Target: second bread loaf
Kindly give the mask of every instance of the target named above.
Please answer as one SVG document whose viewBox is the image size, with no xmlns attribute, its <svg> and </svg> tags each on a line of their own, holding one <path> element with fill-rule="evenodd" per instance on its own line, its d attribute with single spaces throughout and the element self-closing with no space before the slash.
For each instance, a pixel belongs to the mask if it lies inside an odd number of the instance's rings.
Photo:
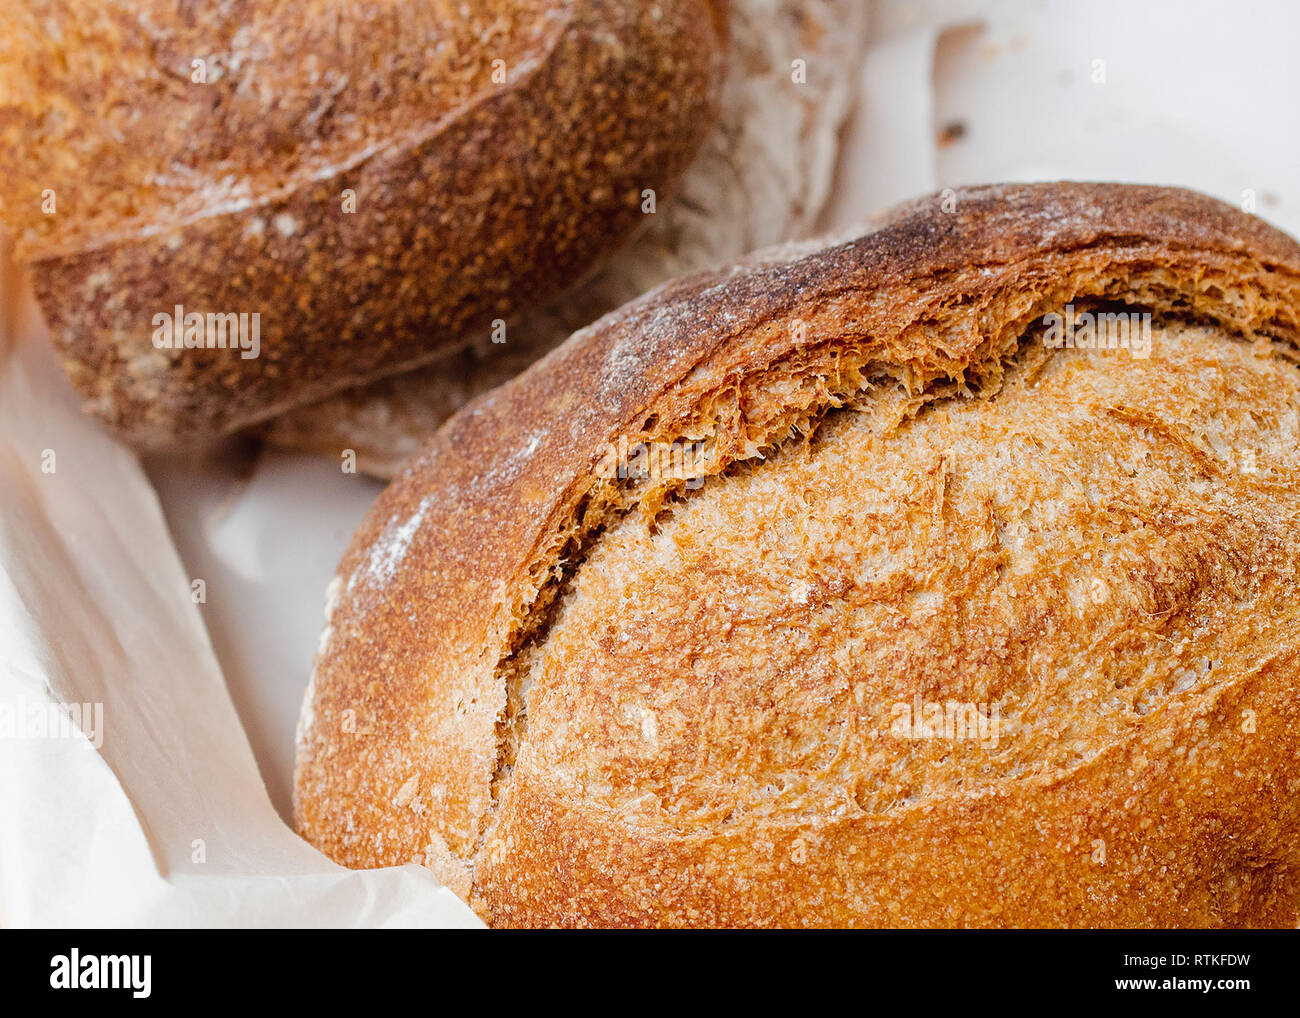
<svg viewBox="0 0 1300 1018">
<path fill-rule="evenodd" d="M 135 444 L 154 447 L 192 444 L 464 346 L 499 319 L 556 295 L 644 222 L 644 193 L 669 194 L 713 120 L 723 64 L 724 0 L 658 0 L 654 5 L 604 0 L 493 0 L 477 3 L 242 0 L 223 5 L 97 4 L 87 12 L 57 0 L 19 0 L 0 60 L 0 175 L 7 189 L 0 214 L 15 232 L 64 363 L 89 407 Z"/>
</svg>

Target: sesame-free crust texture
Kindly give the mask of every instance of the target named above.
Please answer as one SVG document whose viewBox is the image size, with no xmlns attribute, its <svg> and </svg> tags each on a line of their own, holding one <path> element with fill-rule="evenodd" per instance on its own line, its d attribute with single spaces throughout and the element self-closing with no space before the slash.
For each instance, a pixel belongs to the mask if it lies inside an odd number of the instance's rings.
<svg viewBox="0 0 1300 1018">
<path fill-rule="evenodd" d="M 379 499 L 339 566 L 300 727 L 295 804 L 297 829 L 334 859 L 355 867 L 422 861 L 495 926 L 1295 926 L 1300 898 L 1300 246 L 1263 223 L 1206 197 L 1168 188 L 1067 183 L 976 188 L 906 205 L 855 237 L 767 253 L 719 272 L 669 284 L 583 330 L 524 374 L 458 413 Z M 1044 325 L 1067 308 L 1153 316 L 1146 349 L 1052 349 Z M 705 480 L 607 475 L 607 449 L 684 441 L 703 444 Z M 901 706 L 967 705 L 991 723 L 974 737 L 897 725 Z"/>
<path fill-rule="evenodd" d="M 642 225 L 645 190 L 667 199 L 713 122 L 724 65 L 726 0 L 571 0 L 385 0 L 373 4 L 344 0 L 243 0 L 215 5 L 109 2 L 85 11 L 59 0 L 20 0 L 0 51 L 0 176 L 6 187 L 0 215 L 14 232 L 63 362 L 89 408 L 137 446 L 191 446 L 343 389 L 425 363 L 488 334 L 493 322 L 555 297 Z M 156 349 L 154 318 L 179 306 L 188 314 L 260 314 L 260 356 L 243 358 L 239 349 Z"/>
</svg>

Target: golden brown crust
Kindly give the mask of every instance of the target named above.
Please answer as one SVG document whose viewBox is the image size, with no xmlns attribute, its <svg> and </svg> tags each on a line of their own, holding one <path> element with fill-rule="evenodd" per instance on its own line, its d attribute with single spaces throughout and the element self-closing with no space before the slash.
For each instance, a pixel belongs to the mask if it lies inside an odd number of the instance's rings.
<svg viewBox="0 0 1300 1018">
<path fill-rule="evenodd" d="M 932 795 L 910 808 L 691 827 L 610 809 L 610 790 L 538 763 L 557 732 L 530 728 L 529 684 L 573 598 L 568 584 L 602 550 L 602 533 L 633 507 L 652 520 L 682 484 L 598 477 L 601 455 L 620 440 L 710 442 L 710 475 L 783 445 L 792 431 L 814 432 L 836 406 L 876 413 L 899 387 L 916 406 L 966 391 L 995 392 L 1028 329 L 1068 303 L 1112 302 L 1212 324 L 1226 333 L 1300 347 L 1300 247 L 1264 224 L 1205 197 L 1173 189 L 1101 184 L 1044 184 L 959 191 L 951 211 L 936 197 L 889 214 L 868 234 L 843 242 L 773 253 L 728 270 L 671 284 L 582 331 L 526 373 L 457 414 L 379 500 L 342 561 L 303 719 L 296 779 L 296 824 L 336 860 L 363 867 L 422 858 L 497 924 L 1211 925 L 1296 922 L 1296 647 L 1279 614 L 1260 623 L 1261 664 L 1181 699 L 1076 767 L 988 781 L 979 795 Z M 1147 577 L 1144 596 L 1190 608 L 1177 568 Z M 1194 730 L 1198 748 L 1194 766 L 1170 750 Z M 1240 738 L 1241 710 L 1255 710 L 1259 734 Z M 1099 837 L 1115 865 L 1088 870 Z M 1262 569 L 1294 601 L 1286 568 Z M 1286 550 L 1274 522 L 1263 547 Z M 1227 574 L 1197 581 L 1223 594 Z M 1288 473 L 1278 489 L 1293 498 L 1298 477 Z M 762 735 L 738 752 L 763 753 Z M 1079 638 L 1065 631 L 1049 647 Z"/>
<path fill-rule="evenodd" d="M 482 880 L 493 925 L 635 926 L 1114 927 L 1296 926 L 1297 898 L 1295 731 L 1300 655 L 1286 647 L 1265 670 L 1206 702 L 1191 705 L 1161 727 L 1060 777 L 1014 781 L 980 796 L 948 796 L 899 813 L 856 815 L 730 831 L 722 836 L 665 837 L 559 795 L 529 771 L 504 804 L 501 825 L 517 833 L 506 864 L 494 864 Z M 1206 762 L 1192 765 L 1170 752 L 1169 733 L 1201 727 L 1214 733 L 1199 746 Z M 1260 724 L 1248 738 L 1240 729 L 1244 711 L 1253 712 Z"/>
<path fill-rule="evenodd" d="M 551 0 L 435 5 L 392 0 L 379 10 L 331 0 L 311 11 L 260 0 L 179 15 L 165 3 L 144 14 L 109 5 L 86 24 L 59 2 L 28 8 L 0 62 L 9 101 L 0 105 L 0 136 L 18 164 L 0 164 L 0 174 L 17 182 L 4 212 L 18 233 L 55 341 L 89 406 L 137 445 L 192 444 L 463 346 L 499 318 L 553 296 L 642 223 L 642 191 L 669 193 L 710 125 L 720 79 L 724 4 L 690 0 L 645 5 L 589 0 L 558 6 Z M 227 349 L 155 350 L 153 316 L 179 305 L 200 314 L 259 313 L 261 356 L 245 359 Z M 121 51 L 110 77 L 96 58 L 107 39 Z M 190 81 L 195 56 L 208 58 L 207 83 Z M 56 214 L 40 214 L 45 191 L 55 192 Z M 344 211 L 344 190 L 355 193 L 355 211 Z"/>
</svg>

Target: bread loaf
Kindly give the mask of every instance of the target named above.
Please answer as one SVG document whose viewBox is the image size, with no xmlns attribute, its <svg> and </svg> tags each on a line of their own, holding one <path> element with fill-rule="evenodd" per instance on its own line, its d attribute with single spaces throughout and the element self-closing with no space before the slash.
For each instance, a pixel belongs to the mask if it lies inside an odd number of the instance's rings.
<svg viewBox="0 0 1300 1018">
<path fill-rule="evenodd" d="M 3 217 L 15 232 L 56 343 L 86 404 L 131 441 L 150 448 L 194 443 L 465 346 L 494 322 L 556 295 L 643 223 L 646 191 L 666 198 L 711 124 L 723 65 L 725 0 L 664 0 L 646 5 L 603 0 L 384 1 L 318 0 L 306 5 L 257 0 L 179 8 L 170 3 L 73 5 L 59 0 L 23 0 L 0 52 L 0 176 L 7 181 Z"/>
<path fill-rule="evenodd" d="M 297 828 L 330 856 L 352 867 L 423 861 L 494 925 L 1295 926 L 1300 904 L 1300 245 L 1256 219 L 1189 191 L 1108 184 L 1042 184 L 974 188 L 904 206 L 858 236 L 781 251 L 663 287 L 582 331 L 519 377 L 458 413 L 378 501 L 340 564 L 300 725 L 295 804 Z"/>
</svg>

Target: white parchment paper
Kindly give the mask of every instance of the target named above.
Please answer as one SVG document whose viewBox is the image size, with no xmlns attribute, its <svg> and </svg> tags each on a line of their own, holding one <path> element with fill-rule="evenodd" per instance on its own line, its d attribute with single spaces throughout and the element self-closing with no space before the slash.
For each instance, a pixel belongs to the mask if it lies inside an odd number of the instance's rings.
<svg viewBox="0 0 1300 1018">
<path fill-rule="evenodd" d="M 88 738 L 0 737 L 0 921 L 7 925 L 194 924 L 472 924 L 470 912 L 417 867 L 350 874 L 326 861 L 287 828 L 295 721 L 319 633 L 321 594 L 351 533 L 380 487 L 323 459 L 274 454 L 251 461 L 239 451 L 201 462 L 151 460 L 147 477 L 133 456 L 81 415 L 49 355 L 36 311 L 9 269 L 0 303 L 0 705 L 103 703 L 103 742 L 97 750 Z M 865 96 L 847 130 L 823 227 L 838 230 L 901 199 L 949 186 L 998 180 L 1103 179 L 1182 184 L 1245 206 L 1293 233 L 1300 232 L 1300 135 L 1295 130 L 1300 67 L 1291 52 L 1300 33 L 1300 9 L 1283 3 L 913 2 L 878 3 L 862 75 Z M 194 579 L 205 581 L 206 604 L 191 603 Z M 42 472 L 48 449 L 57 457 L 54 473 Z"/>
</svg>

